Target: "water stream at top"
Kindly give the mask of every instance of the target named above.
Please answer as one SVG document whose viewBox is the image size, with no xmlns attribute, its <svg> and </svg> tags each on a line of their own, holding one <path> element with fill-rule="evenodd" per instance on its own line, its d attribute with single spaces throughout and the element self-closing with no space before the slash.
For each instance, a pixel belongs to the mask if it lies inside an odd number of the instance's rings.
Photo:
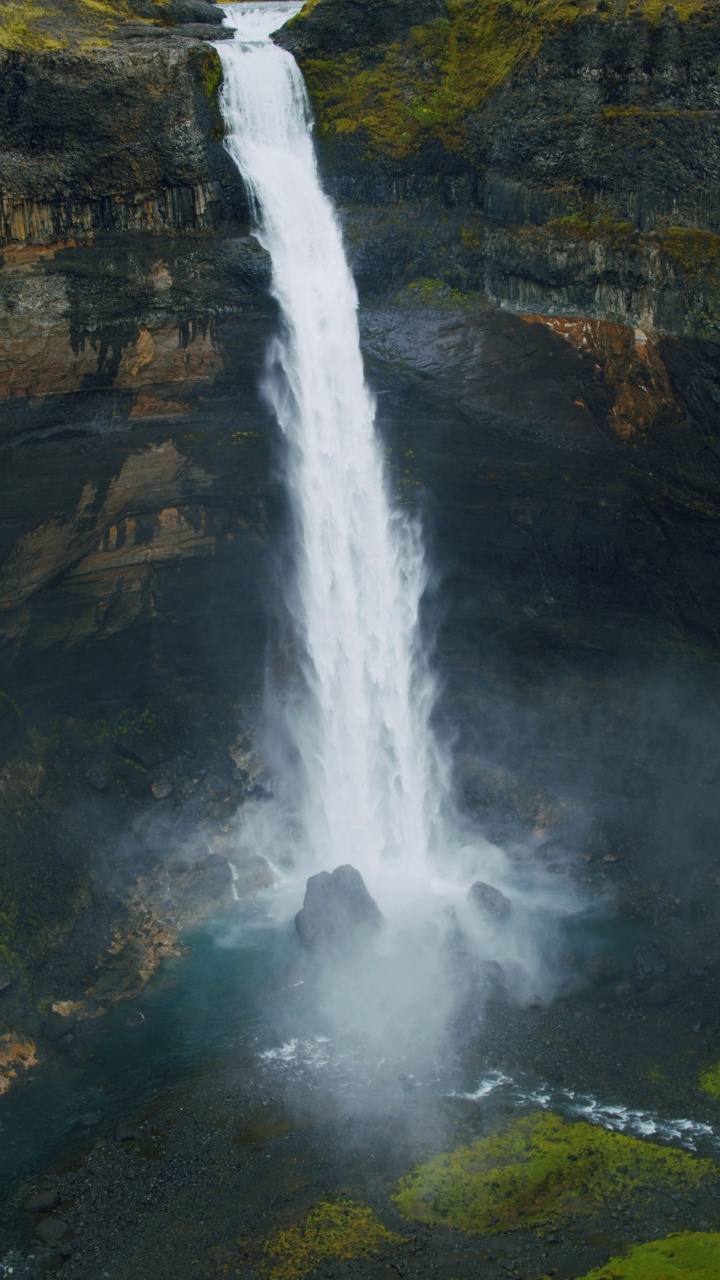
<svg viewBox="0 0 720 1280">
<path fill-rule="evenodd" d="M 442 764 L 429 724 L 434 685 L 423 660 L 418 631 L 419 605 L 427 580 L 419 529 L 389 499 L 382 449 L 375 432 L 373 399 L 364 379 L 357 318 L 357 296 L 332 203 L 321 189 L 314 152 L 311 115 L 302 75 L 292 56 L 268 39 L 301 5 L 230 6 L 225 22 L 236 30 L 234 40 L 217 44 L 224 71 L 222 107 L 228 130 L 227 145 L 252 198 L 256 236 L 272 259 L 272 290 L 281 310 L 281 327 L 271 349 L 265 390 L 286 439 L 286 481 L 291 501 L 296 547 L 293 584 L 288 603 L 301 651 L 308 696 L 293 711 L 289 728 L 301 772 L 301 826 L 314 865 L 329 869 L 342 862 L 353 862 L 372 884 L 387 863 L 415 877 L 423 874 L 442 800 Z"/>
</svg>

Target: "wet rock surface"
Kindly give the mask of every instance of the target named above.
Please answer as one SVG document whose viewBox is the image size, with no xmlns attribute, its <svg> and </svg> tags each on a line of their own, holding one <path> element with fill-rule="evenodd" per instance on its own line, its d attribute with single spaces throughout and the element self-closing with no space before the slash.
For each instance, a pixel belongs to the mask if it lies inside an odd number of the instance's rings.
<svg viewBox="0 0 720 1280">
<path fill-rule="evenodd" d="M 337 951 L 352 950 L 381 930 L 383 923 L 382 913 L 369 892 L 360 873 L 350 865 L 341 865 L 331 873 L 323 871 L 309 878 L 307 884 L 303 906 L 295 918 L 295 927 L 303 943 L 310 949 Z"/>
<path fill-rule="evenodd" d="M 468 892 L 468 901 L 478 914 L 496 922 L 506 920 L 512 912 L 512 903 L 502 892 L 495 887 L 478 880 L 470 888 Z"/>
</svg>

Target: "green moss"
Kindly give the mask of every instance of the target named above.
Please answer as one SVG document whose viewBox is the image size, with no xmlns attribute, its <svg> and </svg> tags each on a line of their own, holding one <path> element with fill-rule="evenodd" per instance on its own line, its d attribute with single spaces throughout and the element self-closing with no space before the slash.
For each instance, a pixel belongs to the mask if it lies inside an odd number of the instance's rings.
<svg viewBox="0 0 720 1280">
<path fill-rule="evenodd" d="M 720 1061 L 705 1070 L 700 1074 L 699 1081 L 699 1086 L 701 1090 L 714 1099 L 720 1100 Z"/>
<path fill-rule="evenodd" d="M 617 246 L 624 244 L 635 233 L 631 223 L 614 219 L 606 215 L 582 211 L 577 211 L 550 221 L 547 225 L 547 230 L 551 233 L 587 241 L 600 239 Z"/>
<path fill-rule="evenodd" d="M 213 118 L 211 133 L 214 140 L 221 141 L 225 135 L 225 127 L 219 103 L 219 94 L 223 76 L 221 58 L 213 47 L 206 44 L 201 47 L 193 47 L 189 54 L 194 73 L 210 106 Z"/>
<path fill-rule="evenodd" d="M 440 142 L 447 151 L 462 151 L 469 143 L 469 125 L 489 94 L 536 57 L 546 41 L 587 15 L 598 15 L 595 0 L 448 0 L 448 16 L 412 27 L 405 38 L 385 47 L 359 49 L 323 58 L 302 59 L 302 65 L 317 112 L 319 132 L 327 137 L 354 135 L 369 157 L 383 156 L 395 160 L 405 159 L 427 141 Z M 668 0 L 638 0 L 629 12 L 639 19 L 655 22 Z M 707 0 L 675 0 L 670 6 L 682 19 L 709 8 Z M 323 0 L 313 0 L 293 21 L 299 32 Z"/>
<path fill-rule="evenodd" d="M 654 1197 L 660 1187 L 675 1186 L 693 1188 L 718 1174 L 714 1163 L 581 1122 L 569 1122 L 549 1112 L 519 1118 L 502 1131 L 420 1165 L 399 1182 L 394 1199 L 401 1213 L 436 1225 L 457 1224 L 467 1232 L 496 1233 L 515 1227 L 551 1224 L 573 1213 L 591 1214 L 609 1203 Z"/>
<path fill-rule="evenodd" d="M 430 278 L 420 278 L 407 284 L 396 297 L 396 301 L 399 306 L 420 306 L 424 308 L 430 307 L 438 309 L 461 306 L 468 304 L 468 295 L 452 288 L 442 280 Z"/>
<path fill-rule="evenodd" d="M 370 1257 L 390 1244 L 402 1242 L 402 1238 L 385 1228 L 374 1216 L 369 1206 L 349 1201 L 321 1202 L 298 1224 L 278 1231 L 266 1241 L 264 1248 L 267 1274 L 274 1280 L 300 1280 L 329 1259 L 348 1260 Z"/>
<path fill-rule="evenodd" d="M 626 1256 L 611 1258 L 607 1264 L 588 1273 L 580 1280 L 716 1280 L 720 1273 L 720 1233 L 697 1233 L 685 1232 L 634 1247 Z"/>
<path fill-rule="evenodd" d="M 667 229 L 663 234 L 662 248 L 665 253 L 681 266 L 686 275 L 692 279 L 707 277 L 709 273 L 718 278 L 720 284 L 720 235 L 709 231 L 677 227 Z"/>
<path fill-rule="evenodd" d="M 118 25 L 128 19 L 146 21 L 145 17 L 137 13 L 132 0 L 4 0 L 0 5 L 0 46 L 17 51 L 53 50 L 78 47 L 87 52 L 107 45 Z M 158 21 L 163 16 L 159 0 L 154 0 L 158 5 Z"/>
</svg>

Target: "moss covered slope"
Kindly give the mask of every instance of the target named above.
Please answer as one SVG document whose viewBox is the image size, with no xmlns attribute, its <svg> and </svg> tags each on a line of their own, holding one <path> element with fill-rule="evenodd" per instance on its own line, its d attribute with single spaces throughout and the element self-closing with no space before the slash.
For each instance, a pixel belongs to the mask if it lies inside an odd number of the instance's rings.
<svg viewBox="0 0 720 1280">
<path fill-rule="evenodd" d="M 671 1236 L 664 1240 L 650 1242 L 633 1248 L 626 1256 L 612 1258 L 605 1266 L 595 1269 L 580 1280 L 716 1280 L 720 1273 L 720 1233 L 686 1232 Z"/>
<path fill-rule="evenodd" d="M 368 153 L 404 160 L 426 142 L 437 142 L 453 153 L 472 146 L 473 119 L 490 92 L 501 86 L 512 73 L 525 69 L 549 41 L 591 16 L 605 23 L 617 18 L 650 28 L 672 15 L 682 22 L 704 23 L 716 8 L 707 0 L 634 0 L 611 7 L 607 0 L 449 0 L 446 7 L 423 23 L 417 20 L 418 12 L 397 4 L 390 6 L 396 29 L 374 45 L 373 3 L 367 6 L 371 17 L 363 24 L 348 19 L 349 0 L 315 0 L 289 24 L 282 40 L 299 54 L 318 112 L 321 132 L 326 135 L 359 134 Z"/>
<path fill-rule="evenodd" d="M 171 15 L 166 0 L 5 0 L 0 9 L 0 45 L 15 51 L 77 48 L 84 50 L 101 47 L 109 41 L 120 23 L 133 19 L 149 22 L 166 23 Z"/>
<path fill-rule="evenodd" d="M 467 1232 L 496 1233 L 519 1227 L 547 1226 L 577 1213 L 589 1218 L 610 1204 L 654 1197 L 660 1187 L 694 1188 L 717 1176 L 714 1163 L 581 1122 L 569 1122 L 551 1113 L 539 1113 L 517 1119 L 500 1132 L 422 1164 L 401 1180 L 394 1198 L 399 1210 L 408 1216 L 437 1225 L 456 1225 Z"/>
</svg>

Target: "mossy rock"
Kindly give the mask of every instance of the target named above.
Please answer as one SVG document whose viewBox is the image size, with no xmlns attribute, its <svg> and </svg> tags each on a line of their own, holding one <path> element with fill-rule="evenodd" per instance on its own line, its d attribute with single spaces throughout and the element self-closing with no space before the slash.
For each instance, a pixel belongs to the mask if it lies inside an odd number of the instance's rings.
<svg viewBox="0 0 720 1280">
<path fill-rule="evenodd" d="M 403 1243 L 403 1238 L 387 1229 L 374 1215 L 369 1206 L 344 1199 L 337 1202 L 322 1202 L 315 1206 L 300 1223 L 277 1231 L 264 1243 L 265 1273 L 273 1280 L 300 1280 L 331 1259 L 346 1261 L 370 1257 L 384 1250 L 388 1245 Z"/>
<path fill-rule="evenodd" d="M 367 157 L 403 161 L 427 145 L 440 144 L 447 154 L 462 153 L 471 141 L 473 120 L 489 95 L 535 60 L 545 44 L 586 17 L 599 18 L 597 0 L 448 0 L 445 14 L 418 22 L 377 43 L 358 37 L 355 47 L 347 47 L 341 4 L 336 0 L 316 0 L 286 25 L 281 41 L 298 54 L 318 116 L 319 135 L 342 138 L 353 134 Z M 713 9 L 707 0 L 639 0 L 606 6 L 602 16 L 625 17 L 654 26 L 670 13 L 684 21 Z M 334 28 L 341 32 L 341 47 L 333 47 L 331 36 Z"/>
<path fill-rule="evenodd" d="M 720 1233 L 685 1232 L 637 1246 L 624 1256 L 611 1258 L 607 1264 L 590 1272 L 579 1280 L 716 1280 L 720 1273 Z"/>
<path fill-rule="evenodd" d="M 119 25 L 128 20 L 166 25 L 168 20 L 167 0 L 2 0 L 0 7 L 0 46 L 16 51 L 78 49 L 83 52 L 108 45 Z"/>
<path fill-rule="evenodd" d="M 720 1100 L 720 1061 L 706 1069 L 700 1074 L 699 1081 L 699 1086 L 702 1091 L 715 1100 Z M 720 1269 L 718 1273 L 720 1276 Z"/>
<path fill-rule="evenodd" d="M 469 1233 L 497 1233 L 519 1226 L 527 1228 L 581 1214 L 588 1217 L 607 1206 L 620 1201 L 653 1199 L 661 1187 L 694 1189 L 718 1174 L 714 1162 L 596 1127 L 586 1122 L 569 1122 L 552 1113 L 537 1113 L 515 1120 L 503 1130 L 418 1166 L 400 1181 L 393 1199 L 402 1214 L 436 1225 L 457 1225 Z"/>
</svg>

